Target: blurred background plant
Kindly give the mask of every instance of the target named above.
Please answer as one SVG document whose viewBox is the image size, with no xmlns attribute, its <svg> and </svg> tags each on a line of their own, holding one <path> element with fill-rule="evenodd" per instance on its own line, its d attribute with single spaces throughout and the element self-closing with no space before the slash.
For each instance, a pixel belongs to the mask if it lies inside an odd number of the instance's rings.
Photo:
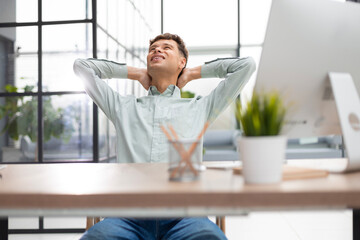
<svg viewBox="0 0 360 240">
<path fill-rule="evenodd" d="M 188 91 L 182 91 L 181 89 L 181 98 L 194 98 L 195 97 L 195 93 Z"/>
<path fill-rule="evenodd" d="M 18 96 L 14 97 L 9 97 L 5 99 L 5 104 L 0 107 L 0 119 L 7 118 L 6 124 L 1 131 L 1 135 L 7 132 L 9 137 L 14 140 L 19 140 L 19 137 L 24 136 L 22 137 L 28 136 L 32 142 L 36 142 L 38 137 L 37 111 L 37 96 Z M 50 96 L 45 96 L 43 99 L 43 122 L 44 126 L 43 135 L 44 142 L 49 141 L 52 137 L 61 138 L 65 141 L 69 141 L 74 130 L 70 115 L 64 113 L 64 109 L 59 107 L 55 108 L 52 103 Z M 9 84 L 5 86 L 5 91 L 9 93 L 14 93 L 18 92 L 18 88 Z M 24 92 L 31 92 L 35 87 L 28 85 L 23 88 Z"/>
</svg>

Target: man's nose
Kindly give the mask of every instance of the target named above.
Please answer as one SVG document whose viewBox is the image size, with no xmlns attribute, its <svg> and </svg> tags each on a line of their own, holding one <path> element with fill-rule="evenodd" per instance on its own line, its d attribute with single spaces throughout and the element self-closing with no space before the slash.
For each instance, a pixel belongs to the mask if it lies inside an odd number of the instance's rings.
<svg viewBox="0 0 360 240">
<path fill-rule="evenodd" d="M 156 51 L 154 52 L 161 53 L 161 49 L 159 47 L 154 50 Z"/>
</svg>

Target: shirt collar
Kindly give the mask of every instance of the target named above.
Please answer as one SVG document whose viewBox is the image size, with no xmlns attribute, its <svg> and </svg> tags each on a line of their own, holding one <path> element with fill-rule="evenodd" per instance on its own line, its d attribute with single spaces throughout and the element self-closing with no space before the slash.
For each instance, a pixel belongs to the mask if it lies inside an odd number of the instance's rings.
<svg viewBox="0 0 360 240">
<path fill-rule="evenodd" d="M 157 95 L 168 97 L 181 98 L 180 90 L 177 86 L 173 85 L 169 85 L 166 90 L 162 93 L 160 93 L 156 87 L 157 86 L 150 86 L 148 93 L 148 96 L 159 96 Z"/>
</svg>

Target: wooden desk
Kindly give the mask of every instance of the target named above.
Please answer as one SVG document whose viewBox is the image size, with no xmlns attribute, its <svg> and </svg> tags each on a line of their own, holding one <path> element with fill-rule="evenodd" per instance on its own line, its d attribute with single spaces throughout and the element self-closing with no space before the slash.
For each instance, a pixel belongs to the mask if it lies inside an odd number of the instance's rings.
<svg viewBox="0 0 360 240">
<path fill-rule="evenodd" d="M 279 184 L 263 186 L 259 185 L 244 185 L 241 175 L 233 175 L 232 171 L 218 170 L 208 170 L 201 173 L 201 178 L 198 182 L 181 183 L 168 181 L 167 164 L 102 164 L 81 163 L 77 164 L 9 165 L 4 169 L 0 170 L 2 177 L 0 181 L 0 216 L 106 216 L 159 217 L 213 215 L 232 215 L 255 210 L 304 209 L 345 208 L 360 209 L 360 172 L 347 174 L 331 174 L 326 178 L 286 181 Z"/>
</svg>

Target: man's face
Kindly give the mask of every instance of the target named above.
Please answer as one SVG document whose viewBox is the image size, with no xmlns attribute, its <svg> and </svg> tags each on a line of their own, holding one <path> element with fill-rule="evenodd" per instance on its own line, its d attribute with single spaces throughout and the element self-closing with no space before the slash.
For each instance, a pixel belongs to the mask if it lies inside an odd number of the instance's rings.
<svg viewBox="0 0 360 240">
<path fill-rule="evenodd" d="M 186 62 L 185 57 L 183 57 L 179 50 L 176 42 L 173 40 L 162 39 L 152 44 L 149 48 L 149 52 L 147 58 L 147 69 L 150 76 L 156 71 L 161 71 L 166 72 L 170 74 L 180 73 Z"/>
</svg>

